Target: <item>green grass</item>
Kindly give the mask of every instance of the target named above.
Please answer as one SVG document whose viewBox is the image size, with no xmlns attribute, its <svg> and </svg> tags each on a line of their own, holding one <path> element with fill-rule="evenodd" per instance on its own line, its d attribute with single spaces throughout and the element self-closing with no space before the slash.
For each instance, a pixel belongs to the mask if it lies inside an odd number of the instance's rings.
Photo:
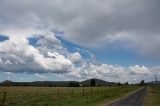
<svg viewBox="0 0 160 106">
<path fill-rule="evenodd" d="M 149 86 L 147 92 L 144 103 L 144 106 L 160 106 L 160 86 L 157 87 L 153 86 Z"/>
<path fill-rule="evenodd" d="M 1 87 L 0 90 L 0 101 L 2 101 L 3 96 L 4 92 L 7 92 L 7 95 L 6 100 L 7 106 L 95 106 L 102 103 L 103 101 L 108 102 L 115 99 L 125 95 L 139 88 L 139 87 L 134 86 L 136 87 L 97 87 L 89 88 L 91 87 L 80 88 L 62 87 Z M 84 90 L 84 95 L 83 92 L 83 88 Z M 58 93 L 58 89 L 59 91 L 59 96 Z"/>
</svg>

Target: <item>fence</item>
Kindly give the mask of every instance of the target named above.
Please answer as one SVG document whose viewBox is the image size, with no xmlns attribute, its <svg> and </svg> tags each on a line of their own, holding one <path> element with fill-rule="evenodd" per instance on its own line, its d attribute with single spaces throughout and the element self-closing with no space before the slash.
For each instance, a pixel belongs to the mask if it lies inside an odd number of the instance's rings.
<svg viewBox="0 0 160 106">
<path fill-rule="evenodd" d="M 94 87 L 96 88 L 70 88 L 70 89 L 66 91 L 63 89 L 57 89 L 52 91 L 51 89 L 49 90 L 38 90 L 33 92 L 27 93 L 22 94 L 24 95 L 18 95 L 18 92 L 17 95 L 13 94 L 13 91 L 5 91 L 0 93 L 2 95 L 4 95 L 0 97 L 1 101 L 0 106 L 23 106 L 21 105 L 25 106 L 28 103 L 30 103 L 35 106 L 39 106 L 38 105 L 39 102 L 43 102 L 47 101 L 53 104 L 55 104 L 54 102 L 58 100 L 62 100 L 70 98 L 71 99 L 75 97 L 83 97 L 81 98 L 89 97 L 97 95 L 101 92 L 103 92 L 106 90 L 101 88 L 101 89 Z"/>
<path fill-rule="evenodd" d="M 73 106 L 79 106 L 83 105 L 87 106 L 87 105 L 107 97 L 107 98 L 111 98 L 113 97 L 122 95 L 126 93 L 134 90 L 139 88 L 139 86 L 129 86 L 127 87 L 85 87 L 79 88 L 81 87 L 76 88 L 66 87 L 4 87 L 0 88 L 0 106 L 62 106 L 67 104 L 68 106 L 72 105 Z"/>
</svg>

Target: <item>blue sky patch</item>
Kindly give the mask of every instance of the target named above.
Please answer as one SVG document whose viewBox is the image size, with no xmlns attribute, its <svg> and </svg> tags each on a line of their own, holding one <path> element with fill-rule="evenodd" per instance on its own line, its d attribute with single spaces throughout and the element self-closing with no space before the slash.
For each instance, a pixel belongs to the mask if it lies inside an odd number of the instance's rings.
<svg viewBox="0 0 160 106">
<path fill-rule="evenodd" d="M 82 47 L 70 42 L 66 40 L 62 37 L 57 36 L 57 37 L 61 42 L 63 46 L 63 47 L 67 48 L 68 51 L 72 53 L 77 52 L 79 52 L 84 59 L 90 59 L 91 58 L 91 54 L 87 49 L 83 48 Z"/>
<path fill-rule="evenodd" d="M 2 35 L 0 35 L 0 42 L 7 40 L 9 40 L 9 37 Z"/>
<path fill-rule="evenodd" d="M 30 37 L 29 39 L 28 37 L 29 43 L 29 45 L 31 45 L 35 47 L 37 42 L 39 39 L 40 38 L 34 37 Z"/>
</svg>

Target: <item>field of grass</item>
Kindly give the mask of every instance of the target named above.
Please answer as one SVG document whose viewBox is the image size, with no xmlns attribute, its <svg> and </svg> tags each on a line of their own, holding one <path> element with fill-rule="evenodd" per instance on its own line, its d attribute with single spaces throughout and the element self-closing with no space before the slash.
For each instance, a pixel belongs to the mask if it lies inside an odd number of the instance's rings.
<svg viewBox="0 0 160 106">
<path fill-rule="evenodd" d="M 118 98 L 127 94 L 139 88 L 140 87 L 133 86 L 135 87 L 92 87 L 94 88 L 88 87 L 81 88 L 61 87 L 0 87 L 0 101 L 4 100 L 3 99 L 4 92 L 7 92 L 5 103 L 8 105 L 6 106 L 95 106 L 102 103 L 103 101 L 108 102 L 114 99 Z M 1 105 L 1 101 L 0 103 Z"/>
<path fill-rule="evenodd" d="M 153 86 L 149 86 L 148 89 L 145 99 L 144 104 L 144 106 L 160 106 L 160 86 L 157 87 Z"/>
</svg>

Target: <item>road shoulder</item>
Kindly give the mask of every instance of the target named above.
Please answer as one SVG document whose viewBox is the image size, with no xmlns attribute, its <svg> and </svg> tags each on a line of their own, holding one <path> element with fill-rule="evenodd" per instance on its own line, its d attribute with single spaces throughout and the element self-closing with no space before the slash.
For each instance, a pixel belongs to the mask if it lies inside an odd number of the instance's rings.
<svg viewBox="0 0 160 106">
<path fill-rule="evenodd" d="M 144 100 L 143 106 L 159 106 L 160 102 L 160 86 L 154 87 L 156 86 L 148 86 L 147 89 L 148 89 L 146 95 L 145 99 Z"/>
<path fill-rule="evenodd" d="M 107 103 L 103 102 L 105 103 L 100 104 L 100 106 L 107 106 L 111 104 L 119 101 L 123 99 L 127 98 L 131 95 L 143 89 L 145 87 L 142 87 L 138 89 L 128 93 L 122 97 L 118 98 Z"/>
</svg>

